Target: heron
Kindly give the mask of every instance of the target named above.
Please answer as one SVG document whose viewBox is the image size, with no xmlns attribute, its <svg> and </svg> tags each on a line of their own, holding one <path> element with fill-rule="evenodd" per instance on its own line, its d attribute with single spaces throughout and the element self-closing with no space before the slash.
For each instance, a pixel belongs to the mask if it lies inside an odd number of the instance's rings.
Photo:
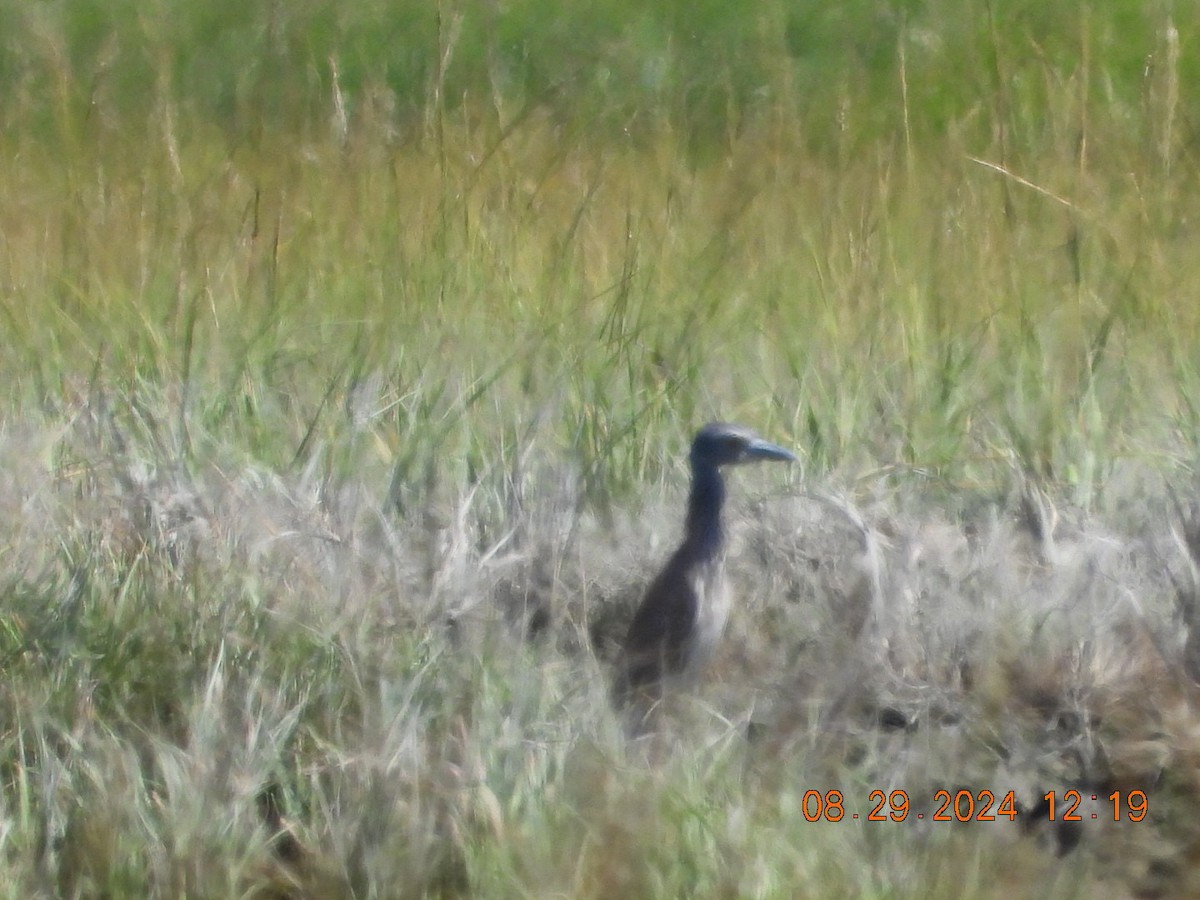
<svg viewBox="0 0 1200 900">
<path fill-rule="evenodd" d="M 689 683 L 711 660 L 725 627 L 732 602 L 725 577 L 726 533 L 721 519 L 726 491 L 721 468 L 758 461 L 797 461 L 793 452 L 763 439 L 749 429 L 729 423 L 709 423 L 696 434 L 690 450 L 691 483 L 682 542 L 650 584 L 630 624 L 623 646 L 615 689 L 618 705 L 639 710 L 643 721 L 662 698 L 667 682 Z"/>
</svg>

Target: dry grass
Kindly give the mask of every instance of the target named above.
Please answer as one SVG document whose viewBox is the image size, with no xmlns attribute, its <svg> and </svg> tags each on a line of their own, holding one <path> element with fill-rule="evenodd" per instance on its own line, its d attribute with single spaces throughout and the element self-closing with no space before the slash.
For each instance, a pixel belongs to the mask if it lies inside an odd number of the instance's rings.
<svg viewBox="0 0 1200 900">
<path fill-rule="evenodd" d="M 9 786 L 4 815 L 10 883 L 25 895 L 353 896 L 498 895 L 785 895 L 806 884 L 814 894 L 1111 896 L 1124 883 L 1132 896 L 1186 896 L 1198 839 L 1187 811 L 1197 786 L 1197 723 L 1175 590 L 1192 572 L 1166 518 L 1133 524 L 1084 513 L 1058 516 L 1050 558 L 1032 538 L 1020 494 L 954 509 L 930 503 L 919 485 L 880 482 L 833 496 L 755 478 L 735 493 L 737 541 L 733 562 L 742 598 L 726 648 L 703 690 L 668 724 L 667 747 L 649 767 L 607 706 L 607 631 L 619 627 L 671 535 L 677 490 L 643 500 L 639 518 L 605 525 L 553 489 L 532 493 L 511 526 L 525 538 L 495 551 L 451 521 L 423 532 L 381 508 L 381 498 L 362 488 L 319 499 L 304 477 L 208 469 L 164 481 L 137 475 L 111 447 L 82 468 L 55 472 L 46 463 L 83 429 L 82 417 L 67 431 L 4 440 L 7 557 L 13 564 L 4 617 Z M 1144 823 L 1085 821 L 1077 849 L 1047 822 L 931 823 L 937 789 L 1013 791 L 1026 811 L 1047 791 L 1146 791 L 1152 812 Z M 906 790 L 914 817 L 904 823 L 806 822 L 803 794 L 840 789 L 849 811 L 867 814 L 871 790 Z M 470 494 L 461 497 L 458 519 L 469 522 Z M 544 612 L 531 635 L 530 609 Z"/>
</svg>

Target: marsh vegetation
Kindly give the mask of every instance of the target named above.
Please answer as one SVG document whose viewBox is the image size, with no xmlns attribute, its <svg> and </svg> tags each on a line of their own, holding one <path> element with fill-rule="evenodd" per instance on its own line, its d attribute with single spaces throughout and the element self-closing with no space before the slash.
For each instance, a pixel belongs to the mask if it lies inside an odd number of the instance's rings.
<svg viewBox="0 0 1200 900">
<path fill-rule="evenodd" d="M 89 3 L 0 5 L 0 374 L 0 886 L 11 897 L 1188 897 L 1199 891 L 1200 671 L 1200 499 L 1195 473 L 1200 427 L 1199 11 L 1188 4 L 902 3 L 595 3 Z M 669 751 L 652 761 L 625 740 L 607 698 L 615 648 L 646 583 L 679 536 L 689 437 L 709 419 L 740 421 L 797 451 L 798 467 L 740 474 L 732 492 L 734 613 L 718 660 L 668 726 Z M 935 822 L 936 791 L 1014 793 L 1018 821 Z M 1050 824 L 1038 800 L 1074 789 L 1099 798 L 1078 830 Z M 908 819 L 868 822 L 872 791 L 907 792 Z M 844 796 L 844 819 L 815 814 L 834 789 Z M 1146 794 L 1144 820 L 1106 801 Z"/>
</svg>

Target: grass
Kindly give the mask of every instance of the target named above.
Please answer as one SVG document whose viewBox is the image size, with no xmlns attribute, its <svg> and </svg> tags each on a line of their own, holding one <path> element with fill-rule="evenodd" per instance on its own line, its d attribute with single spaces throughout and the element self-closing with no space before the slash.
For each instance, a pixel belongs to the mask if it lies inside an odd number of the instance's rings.
<svg viewBox="0 0 1200 900">
<path fill-rule="evenodd" d="M 1200 784 L 1192 633 L 1200 581 L 1193 493 L 1200 401 L 1196 261 L 1195 12 L 1117 3 L 1079 13 L 1019 2 L 965 11 L 943 4 L 665 5 L 646 12 L 614 2 L 550 17 L 540 4 L 206 6 L 0 5 L 0 152 L 0 372 L 8 389 L 0 414 L 0 878 L 11 897 L 806 896 L 818 897 L 1191 896 L 1199 838 L 1190 808 Z M 689 434 L 714 417 L 744 422 L 803 453 L 794 473 L 738 471 L 732 500 L 738 604 L 721 659 L 650 750 L 626 742 L 607 701 L 612 651 L 648 577 L 675 540 Z M 1145 822 L 1084 822 L 1081 840 L 1029 813 L 1019 823 L 932 822 L 936 790 L 1013 791 L 1023 808 L 1072 788 L 1148 792 Z M 907 790 L 913 815 L 903 823 L 865 821 L 872 790 Z M 808 821 L 805 792 L 838 789 L 859 820 Z"/>
</svg>

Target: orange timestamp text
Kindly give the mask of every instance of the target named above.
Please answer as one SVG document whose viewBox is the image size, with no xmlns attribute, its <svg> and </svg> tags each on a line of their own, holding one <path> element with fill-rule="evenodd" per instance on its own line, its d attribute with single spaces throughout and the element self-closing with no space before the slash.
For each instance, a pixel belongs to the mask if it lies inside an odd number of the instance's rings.
<svg viewBox="0 0 1200 900">
<path fill-rule="evenodd" d="M 914 812 L 907 790 L 897 789 L 888 792 L 873 789 L 868 796 L 869 809 L 863 814 L 847 811 L 844 795 L 837 789 L 821 792 L 810 788 L 802 797 L 802 814 L 807 821 L 839 822 L 846 818 L 871 822 L 903 822 L 911 817 L 938 822 L 986 822 L 1007 819 L 1014 822 L 1019 815 L 1031 815 L 1021 809 L 1012 789 L 998 797 L 993 791 L 961 789 L 953 792 L 943 789 L 934 792 L 932 813 Z M 1051 790 L 1045 794 L 1037 808 L 1038 816 L 1044 811 L 1049 821 L 1082 821 L 1086 819 L 1139 822 L 1148 814 L 1148 797 L 1142 790 L 1114 791 L 1105 797 L 1070 789 L 1060 794 Z"/>
</svg>

